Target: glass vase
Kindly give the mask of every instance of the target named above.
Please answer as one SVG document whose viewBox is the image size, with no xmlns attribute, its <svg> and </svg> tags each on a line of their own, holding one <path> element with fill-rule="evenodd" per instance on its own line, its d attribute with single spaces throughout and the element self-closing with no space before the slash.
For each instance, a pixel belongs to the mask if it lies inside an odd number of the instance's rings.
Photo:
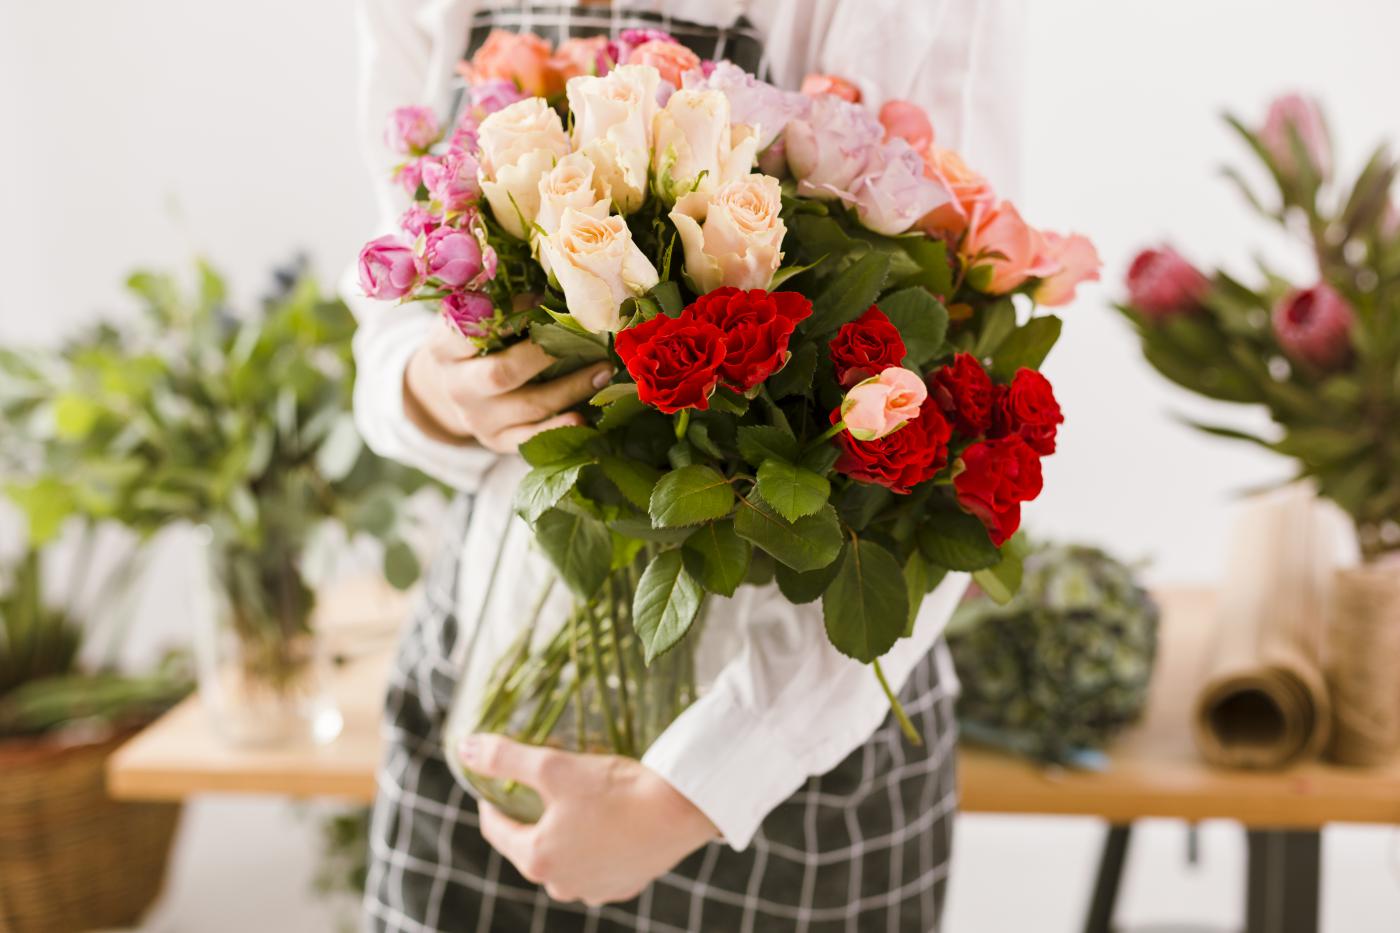
<svg viewBox="0 0 1400 933">
<path fill-rule="evenodd" d="M 542 801 L 533 789 L 515 782 L 491 780 L 464 768 L 457 750 L 466 735 L 483 732 L 500 734 L 521 742 L 579 752 L 617 754 L 638 758 L 700 694 L 696 653 L 704 606 L 687 636 L 662 656 L 645 664 L 643 646 L 631 623 L 633 597 L 647 554 L 628 567 L 613 571 L 594 598 L 577 599 L 540 554 L 532 552 L 530 559 L 506 572 L 497 564 L 475 618 L 459 635 L 465 645 L 457 660 L 460 675 L 444 732 L 445 756 L 454 775 L 466 790 L 520 822 L 535 822 L 542 813 Z"/>
</svg>

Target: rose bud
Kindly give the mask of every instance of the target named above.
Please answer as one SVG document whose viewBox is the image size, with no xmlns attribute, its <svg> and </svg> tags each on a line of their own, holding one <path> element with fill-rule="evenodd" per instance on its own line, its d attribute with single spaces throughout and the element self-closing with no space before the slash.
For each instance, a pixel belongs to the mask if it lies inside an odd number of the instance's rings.
<svg viewBox="0 0 1400 933">
<path fill-rule="evenodd" d="M 1285 297 L 1273 310 L 1272 321 L 1275 335 L 1281 347 L 1290 358 L 1319 370 L 1333 370 L 1349 360 L 1351 349 L 1351 332 L 1354 316 L 1352 309 L 1345 299 L 1327 284 L 1321 283 L 1308 289 L 1294 291 Z"/>
<path fill-rule="evenodd" d="M 387 144 L 396 152 L 408 155 L 422 155 L 440 138 L 441 132 L 436 116 L 430 108 L 421 106 L 409 106 L 395 109 L 391 112 L 385 134 Z"/>
<path fill-rule="evenodd" d="M 440 227 L 428 234 L 424 243 L 423 260 L 427 275 L 452 288 L 460 287 L 479 276 L 483 268 L 481 248 L 475 237 L 465 232 L 451 228 Z"/>
<path fill-rule="evenodd" d="M 840 77 L 818 73 L 810 73 L 804 79 L 800 88 L 801 93 L 810 97 L 833 96 L 854 104 L 861 102 L 861 93 L 858 87 L 848 80 Z"/>
<path fill-rule="evenodd" d="M 1313 170 L 1320 180 L 1328 178 L 1332 169 L 1331 142 L 1320 107 L 1316 101 L 1295 93 L 1279 97 L 1271 103 L 1264 124 L 1258 131 L 1258 138 L 1282 174 L 1286 176 L 1295 176 L 1298 170 L 1290 128 L 1296 133 Z"/>
<path fill-rule="evenodd" d="M 866 441 L 877 440 L 903 427 L 905 423 L 918 417 L 922 406 L 928 395 L 927 387 L 917 374 L 898 366 L 891 366 L 878 375 L 857 384 L 848 391 L 841 405 L 841 415 L 847 430 L 857 440 Z"/>
<path fill-rule="evenodd" d="M 422 202 L 414 202 L 405 211 L 399 221 L 401 228 L 408 234 L 413 237 L 429 233 L 441 225 L 441 219 L 437 216 Z"/>
<path fill-rule="evenodd" d="M 362 290 L 368 297 L 387 300 L 400 298 L 412 290 L 417 283 L 419 275 L 416 259 L 411 248 L 395 235 L 386 235 L 370 242 L 361 251 L 358 264 L 359 280 Z"/>
<path fill-rule="evenodd" d="M 493 317 L 495 313 L 495 307 L 489 296 L 481 292 L 473 291 L 461 291 L 448 294 L 442 300 L 442 311 L 444 318 L 466 337 L 481 336 L 484 331 L 480 323 Z"/>
<path fill-rule="evenodd" d="M 1129 268 L 1126 278 L 1130 304 L 1150 319 L 1163 320 L 1174 315 L 1198 310 L 1210 284 L 1203 274 L 1168 245 L 1158 249 L 1144 250 L 1135 257 Z"/>
<path fill-rule="evenodd" d="M 896 137 L 905 139 L 913 148 L 922 152 L 934 142 L 934 129 L 929 118 L 923 109 L 909 101 L 893 99 L 884 103 L 879 111 L 879 121 L 885 130 L 886 140 Z"/>
<path fill-rule="evenodd" d="M 478 162 L 472 155 L 462 151 L 452 151 L 439 160 L 425 161 L 422 172 L 422 181 L 432 198 L 441 204 L 445 210 L 456 212 L 464 210 L 479 198 L 481 190 L 478 179 Z"/>
</svg>

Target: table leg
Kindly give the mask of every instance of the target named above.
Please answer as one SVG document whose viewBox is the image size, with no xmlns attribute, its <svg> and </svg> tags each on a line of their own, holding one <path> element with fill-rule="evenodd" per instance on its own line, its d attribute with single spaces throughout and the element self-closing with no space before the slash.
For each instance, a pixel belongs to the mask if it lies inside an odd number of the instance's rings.
<svg viewBox="0 0 1400 933">
<path fill-rule="evenodd" d="M 1120 886 L 1122 873 L 1131 833 L 1131 824 L 1115 824 L 1110 826 L 1106 835 L 1101 853 L 1097 877 L 1084 927 L 1084 933 L 1111 933 L 1113 918 Z"/>
<path fill-rule="evenodd" d="M 1248 834 L 1248 860 L 1246 933 L 1317 933 L 1319 928 L 1320 876 L 1321 859 L 1320 832 L 1315 830 L 1250 830 Z"/>
</svg>

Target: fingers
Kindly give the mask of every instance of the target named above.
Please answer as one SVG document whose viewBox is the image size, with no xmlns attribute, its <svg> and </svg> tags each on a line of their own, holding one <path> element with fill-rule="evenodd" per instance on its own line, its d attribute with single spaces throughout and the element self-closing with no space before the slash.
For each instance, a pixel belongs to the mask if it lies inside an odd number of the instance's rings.
<svg viewBox="0 0 1400 933">
<path fill-rule="evenodd" d="M 430 334 L 427 343 L 431 354 L 438 360 L 445 363 L 457 362 L 472 358 L 480 352 L 478 346 L 464 336 L 458 328 L 444 316 L 439 315 L 438 326 Z"/>
<path fill-rule="evenodd" d="M 462 761 L 469 769 L 484 777 L 515 781 L 531 786 L 547 803 L 561 778 L 561 772 L 567 769 L 572 756 L 567 753 L 519 743 L 498 735 L 482 733 L 466 736 L 459 749 Z"/>
<path fill-rule="evenodd" d="M 502 430 L 481 442 L 490 449 L 499 453 L 515 453 L 523 443 L 541 432 L 564 426 L 582 426 L 586 421 L 580 413 L 568 412 L 537 422 L 512 426 Z"/>
<path fill-rule="evenodd" d="M 471 362 L 469 366 L 461 367 L 457 374 L 460 390 L 464 395 L 478 397 L 498 396 L 518 389 L 547 368 L 556 360 L 531 340 L 523 340 L 502 351 Z"/>
<path fill-rule="evenodd" d="M 520 403 L 531 413 L 539 412 L 538 418 L 545 414 L 562 411 L 586 400 L 609 383 L 614 371 L 609 363 L 599 363 L 542 384 L 526 386 L 511 394 L 511 399 Z"/>
<path fill-rule="evenodd" d="M 489 803 L 482 801 L 478 808 L 480 829 L 483 837 L 500 853 L 510 861 L 525 878 L 536 884 L 543 883 L 551 867 L 543 854 L 537 827 L 519 823 L 506 816 Z"/>
</svg>

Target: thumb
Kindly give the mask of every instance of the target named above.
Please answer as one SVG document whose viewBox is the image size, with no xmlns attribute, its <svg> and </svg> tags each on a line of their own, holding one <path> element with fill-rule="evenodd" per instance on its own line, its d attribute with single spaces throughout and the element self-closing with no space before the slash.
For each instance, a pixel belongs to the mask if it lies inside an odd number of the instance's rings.
<svg viewBox="0 0 1400 933">
<path fill-rule="evenodd" d="M 495 734 L 479 733 L 464 737 L 458 748 L 459 759 L 466 767 L 483 777 L 520 782 L 533 788 L 543 797 L 548 796 L 561 767 L 567 760 L 568 754 L 525 744 Z"/>
</svg>

